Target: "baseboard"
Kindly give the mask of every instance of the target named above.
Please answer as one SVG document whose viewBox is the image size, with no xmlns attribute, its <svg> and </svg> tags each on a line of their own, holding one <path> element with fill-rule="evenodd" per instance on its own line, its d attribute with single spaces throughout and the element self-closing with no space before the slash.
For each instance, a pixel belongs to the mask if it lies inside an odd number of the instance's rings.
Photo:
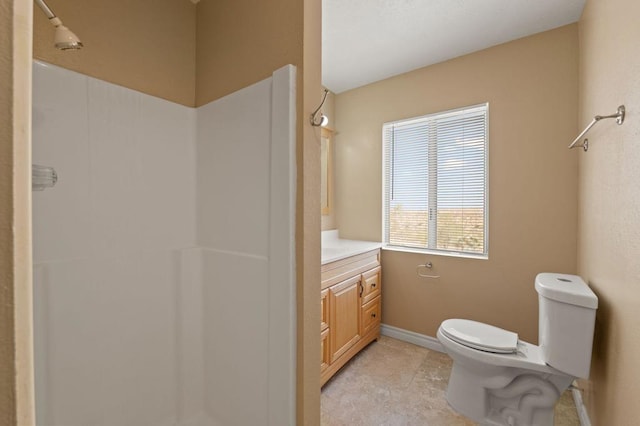
<svg viewBox="0 0 640 426">
<path fill-rule="evenodd" d="M 381 324 L 380 334 L 407 342 L 439 352 L 445 352 L 443 347 L 439 341 L 436 338 L 418 333 L 385 324 Z"/>
<path fill-rule="evenodd" d="M 581 426 L 591 426 L 590 418 L 589 417 L 585 406 L 582 397 L 581 390 L 574 386 L 572 389 L 572 393 L 577 412 L 580 423 Z"/>
</svg>

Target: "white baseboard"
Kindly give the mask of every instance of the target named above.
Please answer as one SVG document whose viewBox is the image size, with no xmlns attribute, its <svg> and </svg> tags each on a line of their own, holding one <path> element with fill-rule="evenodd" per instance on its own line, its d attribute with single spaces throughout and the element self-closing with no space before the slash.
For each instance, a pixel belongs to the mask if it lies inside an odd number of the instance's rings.
<svg viewBox="0 0 640 426">
<path fill-rule="evenodd" d="M 582 397 L 581 390 L 576 387 L 572 387 L 572 393 L 577 412 L 580 423 L 581 426 L 591 426 L 590 418 L 589 417 L 585 406 Z"/>
<path fill-rule="evenodd" d="M 445 352 L 443 347 L 439 341 L 436 338 L 385 324 L 381 324 L 381 334 L 390 337 L 436 351 L 441 352 Z"/>
</svg>

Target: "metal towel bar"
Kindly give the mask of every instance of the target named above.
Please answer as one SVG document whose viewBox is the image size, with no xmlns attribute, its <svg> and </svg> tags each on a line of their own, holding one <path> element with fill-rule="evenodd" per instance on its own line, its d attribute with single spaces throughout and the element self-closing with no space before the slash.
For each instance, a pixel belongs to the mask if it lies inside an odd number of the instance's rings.
<svg viewBox="0 0 640 426">
<path fill-rule="evenodd" d="M 418 265 L 416 269 L 416 273 L 419 277 L 426 278 L 430 278 L 435 279 L 440 278 L 440 275 L 432 275 L 424 274 L 420 272 L 421 268 L 423 268 L 431 270 L 433 266 L 432 262 L 427 262 L 424 264 Z"/>
<path fill-rule="evenodd" d="M 604 116 L 596 115 L 590 123 L 575 139 L 568 147 L 570 149 L 577 147 L 582 147 L 586 152 L 588 149 L 588 140 L 585 139 L 584 143 L 580 145 L 576 145 L 589 130 L 599 121 L 603 119 L 615 118 L 618 125 L 623 124 L 625 117 L 625 113 L 626 113 L 624 105 L 620 105 L 618 108 L 616 113 L 614 114 Z"/>
</svg>

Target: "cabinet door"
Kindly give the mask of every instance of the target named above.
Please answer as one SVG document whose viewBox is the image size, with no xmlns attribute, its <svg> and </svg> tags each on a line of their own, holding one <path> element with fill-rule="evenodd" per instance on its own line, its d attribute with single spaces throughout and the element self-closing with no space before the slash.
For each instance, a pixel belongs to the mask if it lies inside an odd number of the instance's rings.
<svg viewBox="0 0 640 426">
<path fill-rule="evenodd" d="M 321 362 L 320 371 L 321 373 L 328 368 L 330 361 L 331 354 L 330 350 L 329 339 L 329 329 L 325 329 L 321 334 Z"/>
<path fill-rule="evenodd" d="M 321 292 L 321 332 L 328 328 L 329 314 L 329 301 L 328 297 L 329 291 L 330 290 L 326 289 Z"/>
<path fill-rule="evenodd" d="M 379 266 L 371 270 L 367 271 L 362 274 L 363 284 L 363 288 L 362 303 L 365 304 L 379 296 L 381 292 L 381 268 Z"/>
<path fill-rule="evenodd" d="M 361 299 L 360 295 L 361 287 L 361 280 L 359 275 L 350 279 L 344 281 L 329 288 L 329 301 L 330 319 L 329 328 L 330 332 L 331 362 L 339 357 L 356 343 L 360 340 L 361 320 Z"/>
</svg>

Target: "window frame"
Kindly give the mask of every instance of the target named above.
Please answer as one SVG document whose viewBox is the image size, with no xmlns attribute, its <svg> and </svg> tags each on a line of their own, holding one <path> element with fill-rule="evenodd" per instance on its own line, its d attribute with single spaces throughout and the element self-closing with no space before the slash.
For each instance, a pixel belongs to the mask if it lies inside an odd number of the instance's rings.
<svg viewBox="0 0 640 426">
<path fill-rule="evenodd" d="M 477 104 L 431 113 L 414 117 L 384 122 L 381 130 L 382 144 L 382 222 L 383 250 L 454 257 L 487 260 L 489 256 L 489 156 L 490 148 L 489 139 L 490 111 L 489 102 Z M 483 253 L 479 253 L 440 249 L 428 247 L 424 248 L 393 245 L 389 243 L 389 208 L 390 204 L 388 187 L 390 183 L 387 167 L 390 167 L 388 156 L 388 143 L 385 139 L 385 127 L 390 125 L 405 124 L 414 121 L 421 121 L 436 117 L 441 117 L 461 115 L 466 111 L 484 108 L 485 119 L 484 138 L 484 212 Z M 436 239 L 438 235 L 432 236 L 431 229 L 437 225 L 437 220 L 429 221 L 428 226 L 429 230 L 428 242 L 430 246 L 432 238 Z M 430 167 L 437 162 L 437 157 L 433 162 L 428 160 Z M 431 210 L 431 196 L 428 209 Z M 428 190 L 430 196 L 434 188 Z M 433 143 L 429 143 L 430 151 Z M 434 186 L 437 191 L 437 182 Z"/>
</svg>

